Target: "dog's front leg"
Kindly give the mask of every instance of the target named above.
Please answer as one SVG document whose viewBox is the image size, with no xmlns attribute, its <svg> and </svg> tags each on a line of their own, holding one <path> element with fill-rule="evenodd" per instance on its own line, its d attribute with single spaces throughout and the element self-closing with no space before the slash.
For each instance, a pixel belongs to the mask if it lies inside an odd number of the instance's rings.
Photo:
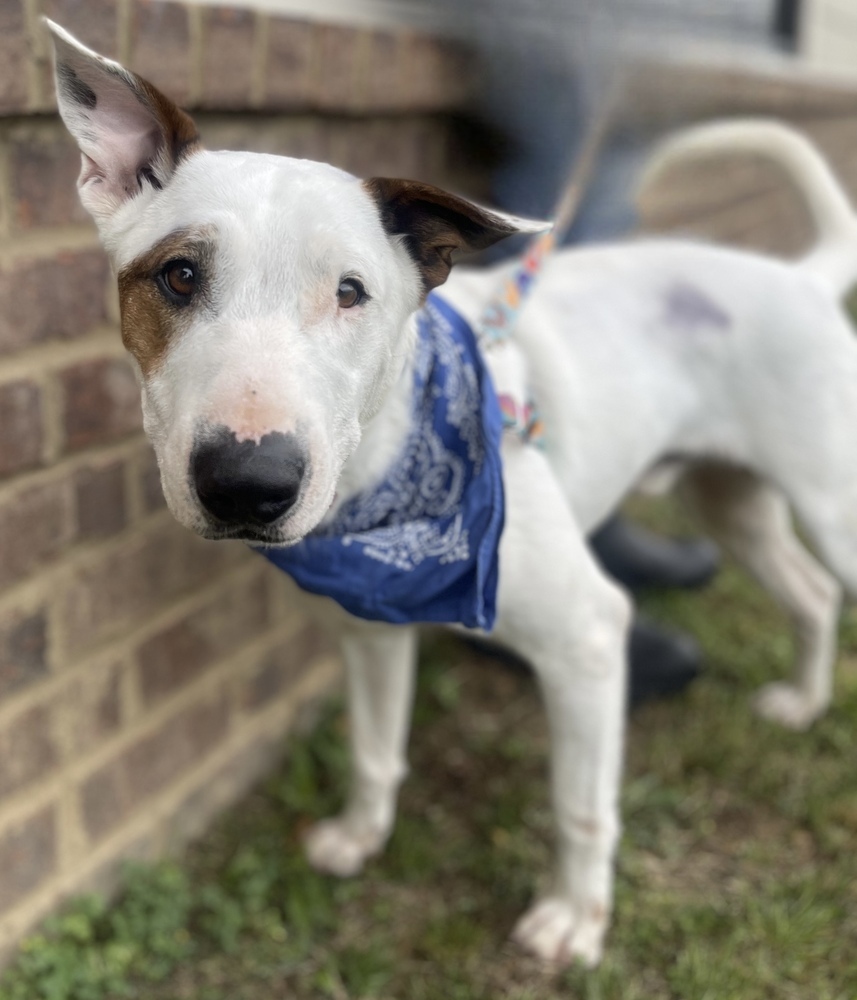
<svg viewBox="0 0 857 1000">
<path fill-rule="evenodd" d="M 348 692 L 352 757 L 352 777 L 347 806 L 340 816 L 316 824 L 309 830 L 305 843 L 310 862 L 315 868 L 341 876 L 353 875 L 360 871 L 365 861 L 383 849 L 393 826 L 398 788 L 407 771 L 405 753 L 413 695 L 417 630 L 413 628 L 353 622 L 342 637 Z"/>
<path fill-rule="evenodd" d="M 557 825 L 557 864 L 553 884 L 520 920 L 513 935 L 526 949 L 551 962 L 564 963 L 576 958 L 591 966 L 599 961 L 612 903 L 613 859 L 619 832 L 618 801 L 625 708 L 625 650 L 629 611 L 628 601 L 596 566 L 543 454 L 512 441 L 503 448 L 508 517 L 502 545 L 497 638 L 520 651 L 533 664 L 545 702 L 550 730 L 552 795 Z"/>
</svg>

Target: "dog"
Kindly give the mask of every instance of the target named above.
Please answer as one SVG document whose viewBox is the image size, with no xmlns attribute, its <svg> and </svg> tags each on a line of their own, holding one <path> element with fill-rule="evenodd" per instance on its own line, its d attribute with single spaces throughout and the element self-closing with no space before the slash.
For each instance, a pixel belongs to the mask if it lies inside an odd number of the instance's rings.
<svg viewBox="0 0 857 1000">
<path fill-rule="evenodd" d="M 557 845 L 552 883 L 517 923 L 512 935 L 524 948 L 550 963 L 598 963 L 610 917 L 623 737 L 628 599 L 598 570 L 583 540 L 640 479 L 664 460 L 678 460 L 714 529 L 790 611 L 798 631 L 798 661 L 793 682 L 771 685 L 757 699 L 761 714 L 800 729 L 828 704 L 840 585 L 794 538 L 786 512 L 790 501 L 833 572 L 857 590 L 857 472 L 849 432 L 857 423 L 857 350 L 833 286 L 818 269 L 686 242 L 650 241 L 552 255 L 522 314 L 514 343 L 484 354 L 484 364 L 493 381 L 531 389 L 545 423 L 543 451 L 513 432 L 479 438 L 501 458 L 502 487 L 481 509 L 503 504 L 503 532 L 479 569 L 484 614 L 473 619 L 532 664 L 548 714 Z M 420 183 L 378 178 L 362 182 L 326 164 L 258 154 L 204 151 L 191 119 L 147 82 L 53 26 L 59 111 L 83 153 L 79 190 L 118 276 L 122 335 L 139 376 L 146 432 L 155 447 L 168 506 L 182 524 L 206 538 L 239 538 L 285 556 L 324 534 L 327 526 L 387 476 L 409 439 L 425 311 L 450 309 L 474 325 L 514 264 L 481 272 L 450 268 L 456 255 L 538 227 Z M 355 873 L 382 848 L 392 829 L 398 788 L 406 772 L 405 747 L 413 685 L 416 626 L 360 619 L 324 598 L 317 603 L 341 637 L 351 713 L 352 783 L 345 811 L 310 830 L 305 846 L 313 866 L 342 876 Z M 425 583 L 429 590 L 468 548 L 460 534 Z M 480 382 L 476 359 L 460 370 L 460 393 L 447 393 L 448 409 Z M 370 558 L 387 567 L 402 556 L 381 546 Z M 825 172 L 795 136 L 789 137 L 815 165 L 814 184 Z M 832 201 L 831 189 L 817 185 L 816 202 Z"/>
</svg>

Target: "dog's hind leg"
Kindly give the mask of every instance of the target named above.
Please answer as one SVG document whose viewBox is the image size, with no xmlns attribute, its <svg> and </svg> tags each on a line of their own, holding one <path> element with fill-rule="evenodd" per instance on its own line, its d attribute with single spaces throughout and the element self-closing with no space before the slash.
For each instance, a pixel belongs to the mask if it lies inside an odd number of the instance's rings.
<svg viewBox="0 0 857 1000">
<path fill-rule="evenodd" d="M 775 682 L 762 687 L 753 700 L 760 715 L 796 729 L 806 728 L 828 708 L 832 692 L 832 679 L 836 650 L 836 631 L 842 591 L 837 581 L 803 547 L 793 530 L 785 497 L 747 470 L 713 464 L 699 466 L 688 472 L 681 487 L 702 515 L 710 531 L 782 606 L 790 618 L 795 631 L 796 659 L 791 682 Z"/>
<path fill-rule="evenodd" d="M 304 840 L 310 863 L 317 869 L 341 876 L 353 875 L 360 871 L 366 860 L 382 850 L 393 827 L 398 788 L 407 771 L 405 756 L 413 695 L 417 631 L 413 628 L 352 621 L 343 635 L 342 646 L 346 667 L 352 760 L 351 786 L 346 807 L 341 815 L 314 825 Z"/>
<path fill-rule="evenodd" d="M 518 922 L 513 937 L 526 948 L 548 962 L 563 963 L 577 958 L 592 966 L 598 962 L 611 908 L 614 854 L 619 832 L 618 803 L 625 710 L 625 650 L 630 611 L 627 599 L 597 568 L 546 459 L 538 450 L 511 440 L 504 443 L 507 517 L 500 554 L 501 575 L 496 639 L 521 653 L 533 666 L 546 706 L 551 744 L 551 786 L 557 826 L 557 861 L 553 885 Z"/>
</svg>

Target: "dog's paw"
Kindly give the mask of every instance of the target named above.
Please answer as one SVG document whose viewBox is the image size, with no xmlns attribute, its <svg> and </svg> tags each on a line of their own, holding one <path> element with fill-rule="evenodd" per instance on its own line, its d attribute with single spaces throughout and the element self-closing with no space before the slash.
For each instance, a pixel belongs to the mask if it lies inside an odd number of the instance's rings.
<svg viewBox="0 0 857 1000">
<path fill-rule="evenodd" d="M 315 824 L 309 829 L 304 838 L 304 846 L 309 863 L 316 870 L 342 877 L 357 875 L 362 869 L 366 861 L 380 851 L 386 838 L 383 832 L 369 832 L 357 833 L 345 819 L 330 819 Z"/>
<path fill-rule="evenodd" d="M 783 682 L 776 682 L 763 686 L 753 697 L 753 707 L 757 714 L 766 719 L 795 730 L 805 730 L 822 715 L 826 708 L 826 704 L 819 704 L 791 684 Z"/>
<path fill-rule="evenodd" d="M 544 961 L 556 966 L 567 965 L 578 959 L 588 968 L 594 968 L 601 960 L 604 936 L 607 928 L 607 916 L 605 907 L 594 905 L 589 916 L 579 914 L 569 901 L 559 897 L 546 897 L 532 906 L 518 922 L 512 934 L 513 940 L 525 949 Z"/>
</svg>

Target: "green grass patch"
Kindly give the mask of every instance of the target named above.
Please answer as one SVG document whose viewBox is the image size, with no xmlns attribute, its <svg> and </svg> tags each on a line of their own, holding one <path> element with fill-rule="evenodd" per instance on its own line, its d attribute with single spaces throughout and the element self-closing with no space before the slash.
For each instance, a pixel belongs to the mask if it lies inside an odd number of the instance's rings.
<svg viewBox="0 0 857 1000">
<path fill-rule="evenodd" d="M 787 672 L 792 646 L 782 616 L 758 589 L 728 566 L 704 593 L 654 594 L 643 603 L 648 614 L 695 634 L 706 652 L 707 672 L 683 698 L 645 707 L 631 721 L 623 796 L 624 832 L 618 866 L 615 919 L 604 964 L 596 972 L 547 973 L 508 943 L 508 932 L 549 869 L 552 835 L 547 791 L 545 722 L 531 680 L 450 639 L 433 639 L 423 656 L 411 753 L 412 775 L 402 790 L 400 819 L 388 850 L 361 877 L 342 882 L 313 873 L 303 860 L 299 838 L 310 822 L 339 808 L 347 779 L 346 724 L 340 706 L 332 705 L 311 736 L 291 742 L 286 763 L 175 864 L 130 867 L 113 906 L 91 897 L 77 900 L 25 943 L 0 985 L 0 1000 L 325 1000 L 799 1000 L 853 1000 L 857 995 L 857 739 L 857 614 L 843 620 L 836 698 L 832 711 L 807 734 L 792 734 L 753 717 L 747 704 L 754 688 Z M 637 505 L 651 525 L 680 531 L 684 522 L 670 505 Z"/>
</svg>

